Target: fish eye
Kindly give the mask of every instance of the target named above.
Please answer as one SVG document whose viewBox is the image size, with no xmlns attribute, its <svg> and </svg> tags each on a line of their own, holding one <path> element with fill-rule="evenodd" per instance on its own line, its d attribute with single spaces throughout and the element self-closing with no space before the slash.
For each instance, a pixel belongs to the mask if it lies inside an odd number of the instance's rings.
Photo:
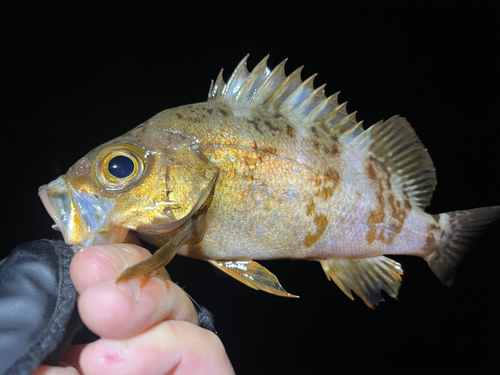
<svg viewBox="0 0 500 375">
<path fill-rule="evenodd" d="M 108 166 L 109 173 L 118 178 L 125 178 L 131 175 L 134 171 L 134 162 L 128 157 L 119 155 L 113 158 L 109 161 Z"/>
<path fill-rule="evenodd" d="M 125 190 L 131 187 L 142 177 L 145 167 L 146 161 L 142 152 L 134 146 L 126 144 L 119 144 L 110 146 L 101 151 L 95 160 L 93 166 L 93 176 L 98 185 L 109 191 L 120 191 Z"/>
</svg>

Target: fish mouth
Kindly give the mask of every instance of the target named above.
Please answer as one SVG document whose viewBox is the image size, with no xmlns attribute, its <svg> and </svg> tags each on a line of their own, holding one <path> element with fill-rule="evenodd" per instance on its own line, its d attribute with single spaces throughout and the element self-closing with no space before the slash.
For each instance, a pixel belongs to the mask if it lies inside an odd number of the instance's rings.
<svg viewBox="0 0 500 375">
<path fill-rule="evenodd" d="M 39 195 L 47 211 L 55 223 L 54 229 L 61 231 L 66 243 L 75 246 L 78 250 L 92 245 L 112 242 L 108 235 L 106 241 L 101 234 L 112 207 L 113 203 L 107 199 L 95 195 L 89 196 L 84 193 L 79 193 L 68 183 L 61 176 L 59 178 L 39 188 Z"/>
</svg>

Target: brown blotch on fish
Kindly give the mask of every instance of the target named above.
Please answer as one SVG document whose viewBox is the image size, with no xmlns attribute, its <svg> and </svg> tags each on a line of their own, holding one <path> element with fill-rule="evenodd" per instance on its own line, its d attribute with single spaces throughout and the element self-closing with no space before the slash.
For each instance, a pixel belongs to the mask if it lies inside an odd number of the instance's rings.
<svg viewBox="0 0 500 375">
<path fill-rule="evenodd" d="M 325 215 L 321 213 L 316 213 L 313 221 L 316 226 L 316 232 L 317 233 L 313 234 L 310 232 L 307 233 L 304 240 L 306 245 L 304 246 L 309 247 L 317 243 L 317 242 L 325 232 L 328 222 L 326 215 Z"/>
<path fill-rule="evenodd" d="M 326 201 L 329 198 L 333 195 L 333 191 L 332 188 L 328 187 L 323 187 L 325 188 L 320 189 L 315 195 L 320 198 Z"/>
<path fill-rule="evenodd" d="M 281 114 L 277 113 L 272 116 L 276 119 L 284 118 L 283 117 Z"/>
<path fill-rule="evenodd" d="M 412 209 L 412 206 L 409 200 L 410 199 L 405 198 L 404 201 L 405 209 L 409 211 L 410 210 Z"/>
<path fill-rule="evenodd" d="M 266 120 L 265 122 L 264 120 L 264 124 L 273 132 L 276 132 L 280 130 L 279 128 L 273 125 L 272 125 L 270 121 Z"/>
<path fill-rule="evenodd" d="M 323 149 L 323 150 L 326 154 L 334 156 L 338 154 L 339 152 L 338 146 L 335 144 L 333 144 L 333 145 L 329 147 L 325 146 Z"/>
<path fill-rule="evenodd" d="M 176 113 L 177 118 L 180 119 L 184 119 L 184 116 L 182 114 L 178 113 Z"/>
<path fill-rule="evenodd" d="M 369 179 L 373 180 L 377 180 L 377 175 L 374 168 L 372 163 L 368 163 L 366 167 L 367 175 Z"/>
<path fill-rule="evenodd" d="M 204 108 L 207 113 L 211 115 L 213 113 L 213 109 L 208 108 Z"/>
<path fill-rule="evenodd" d="M 311 216 L 315 211 L 315 203 L 313 198 L 311 198 L 311 200 L 307 207 L 306 211 L 306 215 L 309 216 Z"/>
<path fill-rule="evenodd" d="M 263 133 L 261 129 L 259 128 L 258 123 L 254 120 L 250 120 L 248 121 L 252 124 L 256 131 L 257 131 L 262 134 Z"/>
<path fill-rule="evenodd" d="M 295 135 L 295 130 L 292 126 L 288 124 L 287 127 L 287 132 L 286 130 L 288 137 L 289 135 L 292 139 L 293 138 L 297 135 Z"/>
<path fill-rule="evenodd" d="M 225 118 L 228 114 L 228 112 L 222 109 L 219 109 L 220 112 Z"/>
<path fill-rule="evenodd" d="M 315 150 L 319 150 L 319 142 L 317 140 L 313 140 L 313 146 Z"/>
<path fill-rule="evenodd" d="M 322 181 L 321 176 L 317 175 L 314 178 L 314 182 L 316 186 L 320 186 L 322 185 Z"/>
<path fill-rule="evenodd" d="M 367 232 L 366 241 L 370 244 L 372 244 L 376 239 L 376 232 L 374 228 L 372 228 Z"/>
<path fill-rule="evenodd" d="M 433 253 L 437 248 L 437 242 L 433 233 L 428 233 L 426 239 L 426 243 L 424 247 L 423 248 L 425 254 L 427 255 Z"/>
<path fill-rule="evenodd" d="M 277 153 L 277 149 L 274 145 L 271 145 L 263 147 L 260 149 L 264 152 L 271 153 L 271 154 L 275 154 Z"/>
<path fill-rule="evenodd" d="M 428 229 L 429 231 L 433 230 L 437 230 L 439 231 L 441 230 L 439 226 L 435 224 L 430 224 L 432 225 L 429 225 Z"/>
<path fill-rule="evenodd" d="M 367 222 L 368 227 L 370 228 L 367 233 L 366 240 L 369 244 L 373 243 L 377 237 L 376 230 L 376 225 L 382 223 L 385 217 L 385 207 L 383 193 L 382 191 L 377 191 L 377 197 L 378 207 L 370 211 L 370 217 L 369 215 Z"/>
<path fill-rule="evenodd" d="M 327 178 L 337 184 L 340 182 L 340 176 L 336 169 L 332 167 L 326 169 L 325 173 L 324 173 Z"/>
<path fill-rule="evenodd" d="M 369 157 L 365 165 L 366 176 L 376 184 L 376 197 L 377 205 L 371 210 L 371 214 L 367 222 L 369 229 L 365 239 L 370 244 L 377 240 L 389 245 L 393 242 L 395 238 L 402 230 L 404 224 L 409 212 L 412 208 L 408 195 L 403 193 L 404 197 L 403 203 L 395 196 L 392 190 L 391 178 L 391 174 L 384 164 L 375 158 Z M 377 231 L 377 225 L 383 222 L 386 224 Z"/>
</svg>

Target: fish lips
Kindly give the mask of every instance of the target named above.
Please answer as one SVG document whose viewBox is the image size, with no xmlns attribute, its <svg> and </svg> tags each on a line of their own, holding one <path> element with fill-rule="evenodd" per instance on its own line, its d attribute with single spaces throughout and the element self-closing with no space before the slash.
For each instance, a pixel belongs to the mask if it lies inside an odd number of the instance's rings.
<svg viewBox="0 0 500 375">
<path fill-rule="evenodd" d="M 39 187 L 39 195 L 47 211 L 55 223 L 54 229 L 61 231 L 66 243 L 73 245 L 78 249 L 90 246 L 98 241 L 98 233 L 105 225 L 106 221 L 113 206 L 113 202 L 97 195 L 90 196 L 83 193 L 78 193 L 70 184 L 65 181 L 63 177 L 60 177 L 46 185 Z"/>
</svg>

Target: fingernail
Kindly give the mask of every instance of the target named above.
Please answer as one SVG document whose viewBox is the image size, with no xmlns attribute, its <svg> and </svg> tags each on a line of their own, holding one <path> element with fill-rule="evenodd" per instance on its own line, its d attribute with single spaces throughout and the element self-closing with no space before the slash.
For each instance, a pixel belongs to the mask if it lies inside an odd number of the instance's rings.
<svg viewBox="0 0 500 375">
<path fill-rule="evenodd" d="M 133 280 L 128 280 L 130 281 L 124 282 L 116 283 L 116 286 L 130 296 L 136 300 L 139 300 L 140 296 L 140 288 L 138 284 Z"/>
</svg>

